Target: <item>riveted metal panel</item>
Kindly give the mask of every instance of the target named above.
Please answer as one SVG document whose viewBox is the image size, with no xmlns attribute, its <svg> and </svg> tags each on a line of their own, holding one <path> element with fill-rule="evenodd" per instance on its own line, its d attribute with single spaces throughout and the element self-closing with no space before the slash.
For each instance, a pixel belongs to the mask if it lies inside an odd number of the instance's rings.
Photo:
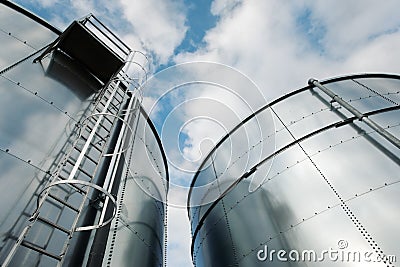
<svg viewBox="0 0 400 267">
<path fill-rule="evenodd" d="M 276 150 L 269 155 L 262 154 L 262 160 L 245 168 L 246 161 L 236 160 L 238 173 L 230 173 L 229 179 L 220 179 L 221 197 L 202 207 L 189 207 L 193 238 L 192 250 L 195 266 L 207 266 L 216 262 L 225 266 L 338 266 L 393 266 L 400 253 L 395 244 L 396 236 L 400 233 L 396 223 L 398 215 L 399 149 L 377 131 L 362 121 L 318 88 L 307 87 L 270 104 L 274 113 Z M 395 137 L 399 137 L 398 92 L 399 77 L 391 75 L 367 74 L 329 80 L 321 83 Z M 217 180 L 224 175 L 207 177 L 201 171 L 196 179 Z M 222 143 L 213 151 L 214 165 L 218 164 L 218 149 L 224 148 Z M 262 183 L 255 191 L 249 190 L 249 185 L 253 180 Z M 300 252 L 300 259 L 288 260 L 288 254 L 292 251 L 292 256 Z M 314 257 L 308 253 L 315 253 L 315 259 L 301 259 L 301 253 L 305 251 L 307 257 Z M 234 147 L 237 140 L 231 138 L 229 145 Z M 333 251 L 336 256 L 332 256 L 328 251 Z M 254 170 L 246 175 L 248 169 Z M 211 246 L 215 251 L 209 253 Z M 249 145 L 248 153 L 253 149 Z"/>
</svg>

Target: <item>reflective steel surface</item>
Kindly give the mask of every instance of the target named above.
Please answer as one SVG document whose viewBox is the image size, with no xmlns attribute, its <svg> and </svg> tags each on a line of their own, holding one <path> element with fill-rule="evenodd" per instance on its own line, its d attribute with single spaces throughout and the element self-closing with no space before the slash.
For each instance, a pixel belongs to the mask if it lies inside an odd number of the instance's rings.
<svg viewBox="0 0 400 267">
<path fill-rule="evenodd" d="M 109 81 L 100 81 L 88 70 L 65 53 L 58 50 L 43 52 L 58 36 L 55 32 L 7 5 L 0 5 L 0 96 L 0 264 L 10 266 L 101 266 L 130 266 L 134 263 L 138 266 L 161 266 L 165 263 L 166 199 L 168 187 L 168 171 L 162 145 L 153 125 L 141 107 L 137 82 L 147 75 L 141 61 L 147 60 L 144 54 L 129 49 L 127 59 L 133 67 L 134 78 L 130 77 L 123 71 Z M 43 56 L 38 62 L 32 63 L 39 55 Z"/>
<path fill-rule="evenodd" d="M 395 266 L 400 254 L 398 243 L 400 232 L 397 222 L 400 215 L 399 210 L 400 152 L 397 147 L 318 88 L 313 86 L 307 86 L 271 102 L 251 116 L 240 126 L 223 139 L 208 156 L 192 181 L 193 189 L 208 184 L 210 189 L 206 191 L 192 190 L 189 195 L 188 211 L 193 233 L 192 249 L 193 262 L 197 266 Z M 396 138 L 400 139 L 400 98 L 400 75 L 366 74 L 331 79 L 320 83 Z M 251 135 L 256 129 L 262 129 L 261 135 Z M 273 115 L 274 125 L 268 122 L 269 113 Z M 217 198 L 217 201 L 207 201 L 208 198 Z M 243 140 L 250 140 L 248 144 L 243 144 Z M 270 146 L 275 146 L 271 154 Z"/>
</svg>

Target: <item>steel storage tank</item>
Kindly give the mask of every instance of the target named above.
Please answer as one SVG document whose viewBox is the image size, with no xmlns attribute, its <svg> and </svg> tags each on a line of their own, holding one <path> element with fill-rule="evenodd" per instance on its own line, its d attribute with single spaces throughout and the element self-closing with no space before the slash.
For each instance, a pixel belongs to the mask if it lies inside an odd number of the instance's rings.
<svg viewBox="0 0 400 267">
<path fill-rule="evenodd" d="M 192 229 L 192 258 L 195 266 L 394 266 L 400 255 L 399 241 L 400 197 L 400 149 L 400 76 L 388 74 L 361 74 L 329 79 L 319 83 L 316 79 L 309 79 L 309 85 L 276 99 L 257 111 L 236 127 L 218 143 L 206 158 L 193 179 L 188 199 L 188 213 Z"/>
<path fill-rule="evenodd" d="M 153 125 L 141 105 L 141 84 L 145 81 L 149 64 L 148 59 L 143 53 L 131 49 L 93 15 L 74 22 L 62 32 L 34 14 L 9 1 L 0 1 L 0 42 L 2 47 L 0 54 L 0 265 L 5 266 L 86 266 L 162 266 L 165 260 L 166 198 L 168 187 L 168 170 L 162 145 Z"/>
</svg>

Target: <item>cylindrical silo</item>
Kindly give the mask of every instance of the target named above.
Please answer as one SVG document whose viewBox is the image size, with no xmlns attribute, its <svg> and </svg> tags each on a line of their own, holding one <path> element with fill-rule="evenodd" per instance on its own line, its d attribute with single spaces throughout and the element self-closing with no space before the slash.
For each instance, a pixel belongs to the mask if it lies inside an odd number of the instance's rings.
<svg viewBox="0 0 400 267">
<path fill-rule="evenodd" d="M 398 243 L 400 232 L 398 225 L 400 196 L 399 191 L 400 156 L 399 141 L 400 76 L 387 74 L 361 74 L 329 79 L 322 82 L 311 79 L 308 86 L 294 91 L 271 102 L 251 115 L 219 142 L 207 157 L 194 177 L 188 201 L 188 211 L 192 229 L 192 256 L 195 266 L 394 266 L 400 254 Z"/>
<path fill-rule="evenodd" d="M 145 55 L 130 48 L 93 15 L 75 21 L 62 32 L 34 14 L 9 1 L 1 1 L 0 10 L 0 173 L 0 265 L 5 266 L 145 266 L 163 266 L 165 259 L 166 196 L 168 188 L 168 171 L 162 145 L 153 125 L 141 105 L 141 84 L 147 76 L 148 59 Z"/>
</svg>

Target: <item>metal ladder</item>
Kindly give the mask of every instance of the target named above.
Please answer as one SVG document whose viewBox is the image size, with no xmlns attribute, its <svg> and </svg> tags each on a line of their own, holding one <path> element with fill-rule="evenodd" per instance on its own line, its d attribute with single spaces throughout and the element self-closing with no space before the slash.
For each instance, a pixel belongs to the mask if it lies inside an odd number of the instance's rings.
<svg viewBox="0 0 400 267">
<path fill-rule="evenodd" d="M 95 225 L 83 226 L 78 225 L 82 213 L 86 210 L 88 205 L 94 206 L 103 211 L 102 203 L 116 203 L 114 197 L 105 189 L 95 183 L 96 174 L 107 153 L 108 144 L 112 132 L 123 111 L 123 106 L 127 99 L 127 89 L 122 86 L 120 79 L 113 79 L 92 103 L 93 107 L 92 113 L 81 122 L 79 134 L 72 146 L 49 179 L 43 189 L 37 196 L 37 207 L 20 233 L 11 249 L 2 266 L 8 266 L 17 255 L 17 251 L 23 247 L 32 251 L 25 257 L 34 257 L 37 266 L 43 255 L 57 261 L 57 266 L 61 266 L 64 260 L 71 240 L 75 232 L 96 229 L 105 225 L 114 218 L 104 218 L 103 214 Z M 89 199 L 93 195 L 97 195 L 96 199 Z M 116 210 L 114 205 L 114 216 Z"/>
</svg>

